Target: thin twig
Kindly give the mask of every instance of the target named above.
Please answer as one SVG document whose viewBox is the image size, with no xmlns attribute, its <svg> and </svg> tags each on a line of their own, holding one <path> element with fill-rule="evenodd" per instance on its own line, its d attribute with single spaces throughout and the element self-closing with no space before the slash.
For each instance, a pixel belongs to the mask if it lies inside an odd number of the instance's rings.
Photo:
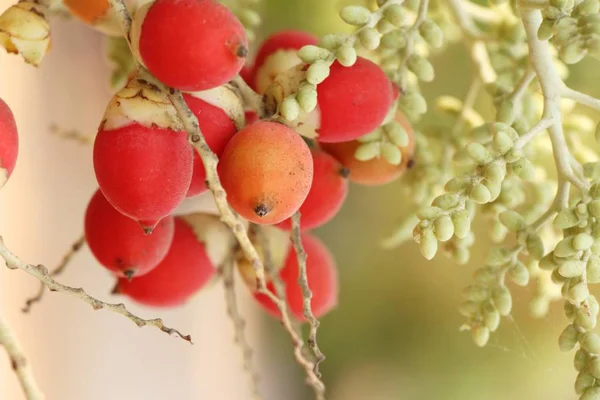
<svg viewBox="0 0 600 400">
<path fill-rule="evenodd" d="M 62 273 L 65 269 L 71 260 L 81 249 L 85 243 L 85 235 L 81 235 L 71 246 L 70 250 L 64 255 L 59 265 L 50 273 L 50 277 L 54 278 Z M 38 291 L 35 296 L 32 297 L 27 300 L 25 305 L 22 309 L 22 312 L 27 313 L 31 311 L 32 305 L 41 301 L 45 291 L 46 286 L 42 281 L 40 283 Z"/>
<path fill-rule="evenodd" d="M 4 347 L 10 359 L 12 367 L 19 380 L 21 386 L 27 400 L 42 400 L 45 398 L 38 386 L 33 373 L 21 345 L 12 329 L 4 319 L 0 315 L 0 346 Z"/>
<path fill-rule="evenodd" d="M 50 132 L 60 138 L 75 141 L 85 145 L 92 145 L 94 141 L 94 136 L 82 133 L 76 130 L 65 130 L 61 128 L 55 124 L 50 125 Z"/>
<path fill-rule="evenodd" d="M 398 70 L 399 76 L 399 87 L 402 92 L 406 92 L 407 80 L 407 76 L 406 72 L 407 68 L 407 63 L 414 50 L 415 43 L 418 35 L 419 28 L 423 22 L 427 19 L 427 13 L 429 5 L 429 0 L 420 0 L 416 18 L 412 25 L 406 33 L 406 45 L 402 53 L 402 62 Z"/>
<path fill-rule="evenodd" d="M 544 97 L 544 119 L 550 119 L 554 122 L 548 127 L 549 134 L 552 145 L 554 158 L 559 177 L 571 182 L 583 193 L 587 192 L 589 183 L 576 177 L 573 171 L 570 151 L 566 142 L 562 125 L 562 113 L 560 107 L 560 100 L 565 86 L 554 66 L 554 62 L 548 42 L 539 40 L 537 36 L 537 31 L 543 19 L 540 10 L 523 10 L 522 18 L 526 33 L 530 61 L 539 81 Z"/>
<path fill-rule="evenodd" d="M 221 183 L 217 172 L 218 158 L 209 147 L 200 129 L 197 118 L 188 107 L 179 91 L 170 88 L 170 98 L 178 113 L 186 130 L 190 135 L 190 141 L 199 152 L 205 168 L 208 186 L 212 193 L 220 213 L 221 219 L 232 231 L 236 237 L 240 246 L 246 257 L 250 262 L 256 274 L 258 292 L 266 295 L 276 306 L 281 313 L 283 325 L 294 345 L 294 352 L 296 360 L 305 370 L 308 384 L 312 386 L 318 400 L 324 399 L 325 387 L 319 377 L 314 371 L 314 363 L 305 357 L 302 350 L 304 346 L 303 340 L 294 328 L 285 302 L 267 288 L 264 265 L 257 251 L 253 245 L 244 226 L 239 217 L 230 208 L 226 198 L 226 193 Z"/>
<path fill-rule="evenodd" d="M 299 271 L 298 284 L 301 288 L 303 299 L 303 316 L 309 321 L 310 327 L 308 343 L 316 358 L 315 367 L 315 373 L 320 377 L 319 364 L 325 360 L 325 356 L 320 349 L 317 342 L 317 333 L 320 323 L 314 315 L 311 306 L 312 292 L 309 285 L 307 274 L 307 254 L 303 247 L 302 242 L 300 224 L 301 215 L 299 211 L 291 217 L 292 229 L 292 234 L 291 239 L 297 256 Z"/>
<path fill-rule="evenodd" d="M 170 335 L 174 334 L 186 341 L 192 343 L 191 336 L 182 334 L 178 330 L 165 326 L 161 318 L 148 320 L 140 318 L 129 311 L 122 303 L 118 304 L 108 303 L 102 301 L 89 295 L 81 288 L 76 288 L 64 285 L 54 280 L 50 275 L 46 267 L 39 265 L 35 266 L 24 262 L 20 259 L 6 247 L 1 237 L 0 240 L 0 257 L 4 259 L 8 268 L 13 270 L 18 269 L 23 271 L 31 275 L 43 283 L 51 291 L 65 293 L 76 297 L 90 305 L 95 310 L 105 309 L 124 316 L 134 322 L 138 327 L 151 326 L 156 328 Z"/>
<path fill-rule="evenodd" d="M 230 83 L 238 90 L 239 94 L 243 101 L 245 105 L 249 106 L 253 110 L 257 113 L 260 118 L 265 117 L 265 109 L 264 96 L 257 93 L 250 87 L 240 75 L 236 75 Z"/>
<path fill-rule="evenodd" d="M 578 103 L 596 110 L 600 111 L 600 99 L 594 97 L 585 93 L 580 92 L 571 88 L 564 86 L 562 89 L 562 96 L 569 99 L 573 100 Z"/>
<path fill-rule="evenodd" d="M 544 118 L 535 125 L 527 132 L 520 136 L 518 140 L 514 143 L 516 148 L 521 149 L 525 147 L 532 140 L 539 134 L 545 130 L 551 127 L 555 124 L 555 120 L 552 118 Z"/>
<path fill-rule="evenodd" d="M 206 179 L 207 185 L 213 196 L 222 220 L 231 230 L 235 236 L 242 250 L 252 266 L 256 275 L 257 291 L 269 297 L 280 311 L 284 328 L 288 333 L 294 345 L 294 353 L 297 363 L 303 367 L 307 376 L 307 382 L 315 392 L 317 400 L 325 400 L 325 386 L 318 376 L 314 373 L 314 363 L 305 357 L 303 353 L 304 344 L 303 340 L 294 329 L 285 301 L 280 299 L 266 287 L 266 278 L 264 265 L 257 251 L 251 242 L 245 227 L 240 218 L 229 206 L 226 193 L 221 183 L 217 172 L 218 158 L 209 147 L 199 126 L 198 120 L 188 106 L 179 90 L 169 88 L 154 78 L 154 83 L 162 90 L 167 93 L 189 135 L 190 142 L 197 150 L 202 160 L 206 173 Z M 109 0 L 111 6 L 115 8 L 122 30 L 129 42 L 129 34 L 131 26 L 131 19 L 123 0 Z"/>
<path fill-rule="evenodd" d="M 252 348 L 247 340 L 245 333 L 245 327 L 246 323 L 240 313 L 238 308 L 235 290 L 234 267 L 234 263 L 233 259 L 229 259 L 224 264 L 222 268 L 222 273 L 226 304 L 227 308 L 227 312 L 234 326 L 234 339 L 241 349 L 243 358 L 243 367 L 248 376 L 250 383 L 253 398 L 257 400 L 262 399 L 259 390 L 259 377 L 253 366 L 253 352 Z"/>
</svg>

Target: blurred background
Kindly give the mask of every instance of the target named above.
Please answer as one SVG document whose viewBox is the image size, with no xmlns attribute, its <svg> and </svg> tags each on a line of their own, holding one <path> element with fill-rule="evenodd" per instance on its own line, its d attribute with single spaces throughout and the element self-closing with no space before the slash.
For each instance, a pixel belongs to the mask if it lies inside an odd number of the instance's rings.
<svg viewBox="0 0 600 400">
<path fill-rule="evenodd" d="M 505 318 L 485 349 L 476 348 L 469 334 L 458 332 L 464 318 L 457 312 L 461 291 L 470 281 L 473 270 L 482 263 L 488 244 L 483 225 L 479 227 L 471 264 L 461 267 L 439 255 L 431 262 L 425 262 L 415 244 L 409 243 L 389 252 L 381 249 L 378 243 L 410 212 L 400 181 L 376 189 L 354 186 L 342 212 L 331 223 L 316 232 L 336 256 L 341 282 L 339 308 L 322 319 L 319 341 L 327 359 L 321 367 L 331 400 L 526 399 L 576 399 L 572 386 L 575 375 L 570 354 L 560 354 L 556 339 L 566 324 L 560 303 L 553 306 L 547 318 L 536 320 L 529 316 L 530 289 L 513 289 L 515 308 L 512 318 Z M 50 294 L 27 315 L 20 312 L 26 298 L 36 291 L 38 283 L 21 272 L 0 268 L 0 308 L 21 338 L 39 383 L 49 400 L 201 399 L 246 400 L 250 395 L 219 284 L 206 290 L 185 307 L 177 310 L 154 310 L 131 305 L 132 310 L 146 317 L 162 316 L 168 324 L 194 336 L 194 346 L 151 328 L 139 329 L 123 317 L 104 311 L 93 312 L 86 304 L 62 294 Z M 21 135 L 20 161 L 10 181 L 0 194 L 0 232 L 10 249 L 28 262 L 54 266 L 82 231 L 84 210 L 96 187 L 91 160 L 91 148 L 52 136 L 48 127 L 53 123 L 93 135 L 111 95 L 107 85 L 109 72 L 103 57 L 104 37 L 76 21 L 58 20 L 53 22 L 53 49 L 39 70 L 26 65 L 17 57 L 0 54 L 0 95 L 13 109 Z M 268 400 L 301 400 L 313 398 L 302 373 L 293 361 L 290 342 L 276 321 L 261 312 L 242 289 L 239 298 L 248 321 L 248 334 L 255 349 L 262 390 Z M 345 0 L 265 0 L 263 36 L 283 28 L 304 29 L 320 35 L 345 29 L 336 15 Z M 433 57 L 438 78 L 423 88 L 428 99 L 444 93 L 463 98 L 472 72 L 465 52 L 460 46 Z M 65 283 L 82 287 L 103 299 L 111 299 L 112 280 L 84 248 L 60 280 Z M 0 352 L 0 400 L 22 400 L 20 389 L 4 355 Z M 592 79 L 593 67 L 585 63 L 578 66 L 572 82 L 576 86 Z M 436 113 L 429 113 L 423 123 L 435 123 Z M 0 0 L 2 11 L 13 1 Z"/>
</svg>

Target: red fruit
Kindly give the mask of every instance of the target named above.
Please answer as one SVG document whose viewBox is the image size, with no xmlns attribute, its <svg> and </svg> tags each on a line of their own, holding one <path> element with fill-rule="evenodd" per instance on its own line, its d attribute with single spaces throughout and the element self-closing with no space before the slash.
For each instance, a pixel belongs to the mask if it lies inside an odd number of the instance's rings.
<svg viewBox="0 0 600 400">
<path fill-rule="evenodd" d="M 88 205 L 85 217 L 85 238 L 90 249 L 99 263 L 118 276 L 127 278 L 138 277 L 147 273 L 157 266 L 160 261 L 165 257 L 173 239 L 174 231 L 174 224 L 173 217 L 169 216 L 161 220 L 151 234 L 145 235 L 136 222 L 118 212 L 107 201 L 100 190 L 97 190 Z"/>
<path fill-rule="evenodd" d="M 299 209 L 309 193 L 313 175 L 313 166 L 310 150 L 301 137 L 285 125 L 273 122 L 260 121 L 246 127 L 234 136 L 224 151 L 219 164 L 219 172 L 223 186 L 228 194 L 228 201 L 232 208 L 248 220 L 260 224 L 276 224 L 288 218 Z"/>
<path fill-rule="evenodd" d="M 376 158 L 366 161 L 360 161 L 355 158 L 355 153 L 361 143 L 356 141 L 337 143 L 323 143 L 321 146 L 325 151 L 332 155 L 344 165 L 350 172 L 349 179 L 353 182 L 365 185 L 382 185 L 393 181 L 397 179 L 412 165 L 415 148 L 414 136 L 412 128 L 406 117 L 399 111 L 396 115 L 396 121 L 403 125 L 409 137 L 409 144 L 405 147 L 400 147 L 402 155 L 402 162 L 396 166 L 389 163 L 382 158 Z"/>
<path fill-rule="evenodd" d="M 305 232 L 302 236 L 302 243 L 308 257 L 306 266 L 308 283 L 313 295 L 311 302 L 311 308 L 315 317 L 320 318 L 334 308 L 338 301 L 338 281 L 336 265 L 332 255 L 324 244 L 317 238 Z M 280 277 L 285 285 L 286 302 L 292 315 L 301 321 L 306 321 L 303 312 L 303 300 L 301 288 L 298 284 L 299 270 L 296 253 L 291 245 L 283 268 L 280 272 Z M 271 314 L 280 318 L 279 310 L 266 295 L 255 293 L 255 297 L 261 306 Z M 269 290 L 273 290 L 273 283 L 268 283 Z"/>
<path fill-rule="evenodd" d="M 301 230 L 307 230 L 312 229 L 323 225 L 332 219 L 340 210 L 348 193 L 348 178 L 349 171 L 340 164 L 334 157 L 323 151 L 319 150 L 312 150 L 314 172 L 312 186 L 306 199 L 299 210 L 301 213 Z M 291 220 L 288 219 L 277 225 L 279 228 L 287 230 L 291 229 Z"/>
<path fill-rule="evenodd" d="M 7 181 L 15 167 L 18 153 L 18 135 L 16 123 L 12 112 L 7 104 L 0 98 L 0 188 Z"/>
<path fill-rule="evenodd" d="M 258 115 L 256 112 L 252 111 L 246 111 L 245 113 L 246 125 L 249 125 L 254 123 L 258 121 L 259 120 Z"/>
<path fill-rule="evenodd" d="M 329 77 L 318 86 L 318 103 L 321 113 L 321 120 L 318 132 L 320 142 L 339 142 L 353 140 L 375 130 L 384 120 L 393 102 L 393 90 L 389 80 L 378 65 L 360 56 L 352 67 L 344 67 L 336 61 L 332 66 Z"/>
<path fill-rule="evenodd" d="M 244 65 L 240 71 L 240 76 L 246 83 L 247 84 L 252 87 L 253 86 L 254 76 L 254 67 L 251 65 Z"/>
<path fill-rule="evenodd" d="M 171 214 L 184 199 L 189 188 L 192 174 L 193 156 L 192 150 L 187 140 L 187 134 L 183 132 L 175 132 L 169 129 L 149 128 L 136 123 L 128 126 L 112 130 L 101 129 L 97 134 L 94 145 L 94 168 L 99 185 L 107 200 L 118 210 L 125 215 L 137 221 L 146 229 L 152 229 L 159 220 Z"/>
<path fill-rule="evenodd" d="M 174 237 L 170 248 L 165 258 L 152 271 L 145 275 L 131 280 L 120 278 L 114 292 L 128 296 L 137 302 L 148 306 L 165 307 L 172 307 L 184 304 L 210 281 L 216 271 L 209 257 L 204 243 L 198 240 L 191 226 L 181 218 L 175 217 Z"/>
<path fill-rule="evenodd" d="M 159 220 L 171 214 L 184 199 L 191 183 L 193 160 L 193 152 L 174 107 L 166 95 L 143 80 L 133 79 L 113 97 L 107 109 L 94 144 L 94 167 L 99 186 L 107 200 L 120 212 L 137 221 L 147 230 L 151 230 Z"/>
<path fill-rule="evenodd" d="M 213 0 L 157 0 L 144 6 L 135 14 L 132 35 L 134 50 L 139 53 L 139 58 L 152 74 L 164 83 L 175 88 L 188 91 L 204 90 L 216 87 L 230 81 L 243 67 L 247 53 L 247 40 L 244 27 L 228 8 Z"/>
<path fill-rule="evenodd" d="M 252 85 L 260 93 L 265 93 L 267 88 L 278 74 L 287 70 L 301 63 L 302 62 L 296 54 L 298 50 L 307 45 L 317 45 L 319 39 L 311 34 L 300 31 L 289 30 L 275 33 L 267 38 L 262 44 L 258 51 L 254 64 L 253 81 Z"/>
<path fill-rule="evenodd" d="M 220 157 L 229 141 L 236 132 L 236 128 L 233 122 L 223 110 L 199 98 L 189 94 L 183 94 L 184 98 L 187 104 L 198 119 L 201 130 L 210 148 L 216 155 Z M 201 194 L 207 190 L 206 182 L 206 172 L 203 164 L 198 152 L 194 150 L 193 173 L 187 196 L 190 197 Z"/>
</svg>

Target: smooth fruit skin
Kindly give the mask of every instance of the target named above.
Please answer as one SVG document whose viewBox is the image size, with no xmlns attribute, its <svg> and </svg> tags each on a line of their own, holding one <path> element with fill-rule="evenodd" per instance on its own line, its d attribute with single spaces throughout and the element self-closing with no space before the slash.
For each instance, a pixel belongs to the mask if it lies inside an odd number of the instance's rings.
<svg viewBox="0 0 600 400">
<path fill-rule="evenodd" d="M 249 125 L 259 121 L 259 118 L 257 113 L 253 111 L 246 111 L 245 113 L 246 125 Z"/>
<path fill-rule="evenodd" d="M 359 57 L 353 67 L 344 67 L 336 61 L 332 66 L 329 77 L 317 87 L 318 97 L 318 103 L 321 113 L 321 122 L 318 131 L 320 142 L 340 142 L 353 140 L 373 131 L 383 122 L 393 102 L 393 90 L 389 80 L 381 68 L 369 60 Z"/>
<path fill-rule="evenodd" d="M 340 210 L 348 194 L 348 176 L 350 171 L 343 167 L 334 157 L 323 151 L 318 149 L 313 149 L 312 151 L 314 172 L 312 186 L 306 199 L 299 210 L 301 214 L 301 222 L 300 226 L 302 230 L 308 230 L 316 228 L 323 225 L 331 220 Z M 276 226 L 287 231 L 292 228 L 291 219 L 287 219 Z"/>
<path fill-rule="evenodd" d="M 12 112 L 8 105 L 0 98 L 0 188 L 6 182 L 12 173 L 16 164 L 19 144 L 17 126 Z"/>
<path fill-rule="evenodd" d="M 408 146 L 401 148 L 402 156 L 402 162 L 397 166 L 392 165 L 382 158 L 377 158 L 367 161 L 360 161 L 355 158 L 354 154 L 361 143 L 357 141 L 338 143 L 322 143 L 321 146 L 325 151 L 332 155 L 344 165 L 350 172 L 349 178 L 351 182 L 369 186 L 381 185 L 389 183 L 399 178 L 413 163 L 413 157 L 415 149 L 414 135 L 413 130 L 405 116 L 399 112 L 396 115 L 396 120 L 403 125 L 409 136 L 409 142 Z"/>
<path fill-rule="evenodd" d="M 240 77 L 249 85 L 253 88 L 254 74 L 254 69 L 253 65 L 245 64 L 242 68 L 239 73 Z"/>
<path fill-rule="evenodd" d="M 173 307 L 183 305 L 212 279 L 216 271 L 207 254 L 205 246 L 202 242 L 198 241 L 191 227 L 180 218 L 175 217 L 175 230 L 172 244 L 166 256 L 159 265 L 146 275 L 129 280 L 120 278 L 115 288 L 115 292 L 127 296 L 141 304 L 157 307 Z"/>
<path fill-rule="evenodd" d="M 236 128 L 233 122 L 223 110 L 203 100 L 185 93 L 183 96 L 187 104 L 198 119 L 201 130 L 211 150 L 220 158 L 227 144 L 236 132 Z M 187 197 L 196 196 L 208 190 L 206 183 L 206 172 L 203 164 L 198 152 L 194 149 L 193 173 L 189 189 L 187 193 Z"/>
<path fill-rule="evenodd" d="M 160 263 L 166 255 L 171 245 L 174 234 L 174 220 L 172 216 L 165 217 L 158 224 L 151 234 L 146 235 L 136 222 L 115 210 L 105 198 L 101 191 L 97 190 L 87 208 L 85 218 L 85 238 L 90 249 L 99 263 L 118 276 L 127 278 L 138 277 L 148 273 Z"/>
<path fill-rule="evenodd" d="M 248 50 L 247 40 L 244 27 L 228 8 L 213 0 L 158 0 L 150 6 L 141 27 L 139 42 L 139 52 L 143 62 L 150 72 L 165 84 L 178 89 L 189 91 L 197 91 L 210 89 L 230 81 L 243 67 Z"/>
<path fill-rule="evenodd" d="M 334 258 L 324 244 L 317 238 L 305 232 L 302 236 L 302 243 L 307 255 L 307 279 L 313 295 L 311 302 L 311 308 L 315 318 L 320 318 L 337 306 L 338 300 L 338 277 Z M 299 269 L 295 250 L 291 246 L 284 265 L 279 275 L 285 286 L 286 301 L 291 314 L 297 319 L 305 323 L 306 319 L 303 314 L 303 299 L 301 289 L 297 282 L 299 275 Z M 272 315 L 280 317 L 279 310 L 266 295 L 255 293 L 255 297 L 261 306 Z M 273 290 L 273 284 L 269 283 L 269 289 Z"/>
<path fill-rule="evenodd" d="M 185 132 L 176 132 L 168 129 L 150 128 L 135 123 L 124 127 L 112 130 L 99 130 L 94 145 L 94 167 L 98 183 L 105 197 L 118 211 L 137 221 L 146 229 L 151 229 L 161 219 L 171 214 L 184 199 L 191 183 L 193 160 L 193 153 Z"/>
<path fill-rule="evenodd" d="M 247 126 L 236 134 L 228 144 L 219 162 L 219 173 L 223 186 L 227 193 L 227 200 L 233 209 L 251 222 L 268 225 L 278 223 L 288 218 L 299 209 L 309 192 L 313 176 L 313 164 L 310 150 L 301 137 L 285 125 L 273 122 L 259 121 Z"/>
</svg>

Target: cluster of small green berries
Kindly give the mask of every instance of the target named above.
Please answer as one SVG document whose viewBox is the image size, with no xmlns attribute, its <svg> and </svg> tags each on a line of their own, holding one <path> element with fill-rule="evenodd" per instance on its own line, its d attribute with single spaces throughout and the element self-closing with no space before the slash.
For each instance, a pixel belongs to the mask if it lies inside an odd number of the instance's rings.
<svg viewBox="0 0 600 400">
<path fill-rule="evenodd" d="M 317 86 L 329 76 L 331 65 L 336 61 L 347 68 L 354 65 L 358 57 L 355 47 L 358 39 L 363 47 L 369 50 L 374 50 L 378 48 L 381 42 L 381 34 L 375 27 L 384 17 L 388 10 L 403 9 L 400 5 L 401 1 L 393 0 L 387 0 L 376 12 L 371 12 L 368 8 L 361 6 L 346 6 L 340 12 L 340 16 L 346 23 L 358 27 L 357 31 L 350 35 L 336 34 L 330 34 L 323 37 L 319 45 L 306 45 L 298 51 L 298 57 L 308 65 L 305 78 L 298 86 L 298 91 L 284 99 L 279 111 L 286 120 L 293 121 L 298 117 L 298 108 L 308 113 L 313 111 L 317 105 Z"/>
<path fill-rule="evenodd" d="M 262 20 L 260 13 L 256 9 L 261 0 L 221 0 L 236 16 L 244 26 L 246 31 L 246 35 L 249 42 L 255 41 L 256 37 L 255 30 L 260 27 Z"/>
<path fill-rule="evenodd" d="M 476 129 L 479 133 L 486 133 L 491 139 L 487 146 L 479 142 L 472 142 L 466 148 L 467 155 L 478 165 L 473 175 L 452 178 L 445 186 L 446 193 L 436 198 L 432 206 L 419 212 L 418 216 L 421 221 L 415 229 L 415 240 L 420 244 L 422 253 L 427 259 L 431 259 L 437 251 L 438 241 L 443 242 L 448 240 L 455 234 L 460 238 L 466 236 L 469 230 L 470 222 L 469 214 L 466 210 L 467 206 L 474 209 L 476 204 L 486 204 L 496 200 L 501 195 L 502 185 L 509 171 L 525 180 L 531 179 L 535 173 L 535 168 L 524 156 L 522 150 L 515 143 L 519 137 L 515 130 L 506 124 L 498 123 L 490 123 Z M 455 227 L 449 235 L 446 222 L 439 222 L 441 217 L 435 214 L 439 213 L 444 216 L 443 221 L 447 221 L 448 216 Z"/>
<path fill-rule="evenodd" d="M 561 292 L 565 302 L 565 314 L 570 323 L 561 334 L 559 338 L 559 346 L 562 351 L 570 351 L 579 344 L 579 348 L 575 355 L 575 367 L 579 372 L 575 385 L 576 392 L 582 395 L 581 399 L 597 399 L 600 388 L 596 381 L 600 376 L 600 336 L 591 332 L 596 326 L 599 307 L 596 297 L 590 293 L 588 284 L 600 283 L 600 183 L 596 182 L 592 186 L 589 193 L 591 197 L 584 200 L 574 198 L 569 207 L 560 211 L 554 220 L 554 227 L 563 231 L 564 238 L 558 242 L 555 249 L 543 258 L 539 264 L 540 268 L 551 272 L 553 282 L 561 286 Z"/>
<path fill-rule="evenodd" d="M 538 37 L 542 40 L 548 40 L 552 38 L 554 43 L 560 51 L 561 59 L 568 64 L 574 64 L 582 60 L 588 53 L 596 57 L 600 57 L 600 15 L 598 15 L 600 4 L 599 0 L 551 0 L 549 5 L 543 10 L 544 20 L 538 31 Z"/>
<path fill-rule="evenodd" d="M 517 94 L 515 91 L 520 83 L 526 76 L 529 64 L 527 46 L 525 42 L 525 34 L 522 25 L 513 21 L 505 21 L 494 28 L 491 34 L 496 40 L 487 44 L 487 48 L 492 66 L 497 76 L 494 82 L 488 84 L 486 88 L 488 92 L 492 97 L 496 110 L 496 121 L 511 125 L 518 133 L 525 133 L 533 124 L 539 120 L 541 105 L 535 101 L 534 93 L 524 90 Z"/>
<path fill-rule="evenodd" d="M 408 91 L 404 78 L 406 70 L 411 71 L 413 76 L 422 81 L 432 81 L 434 76 L 433 68 L 425 56 L 417 54 L 415 50 L 415 41 L 420 38 L 431 47 L 440 47 L 443 43 L 443 33 L 436 23 L 426 18 L 417 19 L 412 25 L 408 25 L 407 9 L 420 7 L 422 2 L 412 1 L 407 3 L 395 0 L 377 1 L 378 8 L 373 11 L 363 6 L 346 6 L 340 12 L 340 17 L 347 23 L 358 28 L 352 35 L 334 34 L 326 35 L 318 45 L 308 45 L 298 51 L 299 58 L 307 65 L 305 79 L 298 84 L 298 90 L 286 97 L 281 103 L 280 112 L 287 121 L 294 121 L 300 114 L 300 110 L 309 113 L 317 107 L 317 86 L 329 77 L 331 65 L 336 61 L 348 68 L 355 64 L 358 57 L 356 46 L 359 43 L 369 56 L 374 57 L 392 80 L 397 83 L 403 93 L 398 100 L 399 107 L 412 119 L 424 113 L 427 108 L 425 100 L 418 92 L 418 88 Z M 380 156 L 393 165 L 399 165 L 402 161 L 402 155 L 399 148 L 408 145 L 408 137 L 400 123 L 393 121 L 394 109 L 381 127 L 361 140 L 364 144 L 356 151 L 356 158 L 364 162 Z"/>
<path fill-rule="evenodd" d="M 400 165 L 403 161 L 401 149 L 409 146 L 409 135 L 405 128 L 397 121 L 393 119 L 385 123 L 380 127 L 371 133 L 363 136 L 358 139 L 361 144 L 357 149 L 355 153 L 355 158 L 361 161 L 367 161 L 381 157 L 392 165 Z M 391 113 L 395 114 L 395 107 L 393 107 Z"/>
<path fill-rule="evenodd" d="M 528 268 L 518 257 L 523 247 L 519 246 L 513 249 L 498 247 L 493 248 L 488 255 L 486 265 L 476 271 L 473 284 L 463 290 L 464 301 L 459 308 L 460 313 L 467 318 L 467 322 L 463 325 L 463 329 L 471 331 L 475 343 L 479 346 L 485 346 L 492 332 L 496 331 L 500 323 L 500 317 L 509 315 L 512 308 L 512 296 L 505 283 L 505 278 L 507 274 L 514 283 L 524 287 L 528 284 L 530 276 Z"/>
<path fill-rule="evenodd" d="M 441 157 L 441 151 L 438 147 L 439 142 L 430 138 L 420 131 L 415 131 L 415 137 L 416 147 L 414 159 L 416 163 L 405 179 L 405 190 L 409 191 L 414 204 L 423 204 L 423 202 L 431 203 L 432 199 L 434 198 L 433 191 L 443 179 L 443 172 L 439 168 L 439 161 Z"/>
</svg>

